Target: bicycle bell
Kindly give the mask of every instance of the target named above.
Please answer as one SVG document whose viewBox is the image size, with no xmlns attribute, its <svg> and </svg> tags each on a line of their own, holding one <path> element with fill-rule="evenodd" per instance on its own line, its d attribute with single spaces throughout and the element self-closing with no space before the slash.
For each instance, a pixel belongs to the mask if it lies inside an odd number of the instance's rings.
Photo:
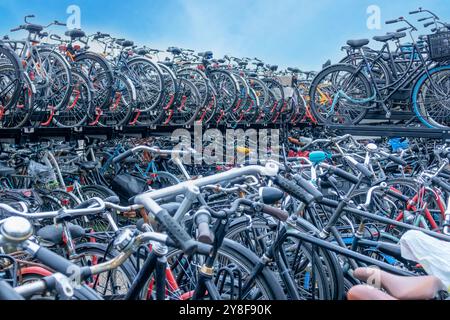
<svg viewBox="0 0 450 320">
<path fill-rule="evenodd" d="M 0 227 L 0 232 L 3 237 L 8 241 L 13 242 L 22 242 L 26 240 L 33 235 L 33 228 L 30 222 L 26 219 L 22 217 L 8 217 Z"/>
</svg>

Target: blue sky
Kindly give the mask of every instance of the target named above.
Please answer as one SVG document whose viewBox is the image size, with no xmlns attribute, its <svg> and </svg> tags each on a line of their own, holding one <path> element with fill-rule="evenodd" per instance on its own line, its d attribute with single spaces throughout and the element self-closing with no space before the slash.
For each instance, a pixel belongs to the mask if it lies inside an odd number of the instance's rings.
<svg viewBox="0 0 450 320">
<path fill-rule="evenodd" d="M 8 33 L 11 28 L 22 23 L 23 16 L 32 13 L 36 15 L 35 22 L 44 23 L 57 19 L 64 21 L 68 18 L 66 10 L 69 5 L 78 5 L 81 10 L 81 28 L 87 32 L 104 31 L 120 37 L 130 38 L 137 43 L 164 49 L 171 45 L 195 49 L 199 51 L 212 50 L 217 58 L 226 54 L 237 56 L 258 57 L 268 63 L 298 67 L 304 70 L 311 69 L 319 69 L 327 59 L 338 60 L 341 55 L 340 48 L 349 39 L 366 38 L 392 31 L 394 27 L 382 24 L 382 30 L 369 30 L 366 25 L 368 17 L 366 10 L 371 5 L 379 5 L 382 21 L 399 17 L 420 6 L 436 11 L 443 21 L 450 21 L 450 9 L 449 0 L 203 0 L 44 0 L 0 0 L 0 35 Z M 414 22 L 418 19 L 413 17 Z"/>
</svg>

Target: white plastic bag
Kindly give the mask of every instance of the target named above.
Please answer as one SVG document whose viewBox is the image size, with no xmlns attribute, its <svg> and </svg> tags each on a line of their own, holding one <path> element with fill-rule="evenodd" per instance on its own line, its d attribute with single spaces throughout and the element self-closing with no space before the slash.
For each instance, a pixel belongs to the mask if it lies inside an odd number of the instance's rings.
<svg viewBox="0 0 450 320">
<path fill-rule="evenodd" d="M 431 275 L 438 277 L 444 284 L 449 292 L 450 290 L 450 243 L 445 241 L 439 240 L 433 237 L 429 236 L 422 232 L 412 230 L 405 233 L 400 239 L 401 253 L 403 258 L 420 263 L 426 272 Z"/>
<path fill-rule="evenodd" d="M 52 182 L 57 181 L 55 171 L 50 167 L 35 161 L 31 160 L 29 163 L 28 170 L 28 174 L 38 181 L 38 182 L 46 184 Z"/>
</svg>

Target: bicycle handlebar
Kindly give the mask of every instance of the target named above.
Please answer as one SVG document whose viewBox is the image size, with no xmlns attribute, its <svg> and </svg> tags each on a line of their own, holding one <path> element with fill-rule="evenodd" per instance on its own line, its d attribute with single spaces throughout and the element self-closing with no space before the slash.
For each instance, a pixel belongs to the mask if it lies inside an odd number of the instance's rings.
<svg viewBox="0 0 450 320">
<path fill-rule="evenodd" d="M 139 151 L 147 151 L 151 153 L 164 154 L 170 154 L 174 155 L 174 154 L 178 155 L 183 154 L 194 154 L 197 152 L 193 149 L 185 150 L 165 150 L 152 147 L 144 146 L 138 146 L 128 150 L 112 159 L 113 163 L 117 163 L 122 161 L 131 156 L 135 153 Z"/>
<path fill-rule="evenodd" d="M 293 197 L 307 205 L 309 205 L 315 201 L 313 196 L 307 192 L 306 191 L 306 190 L 299 186 L 294 182 L 287 179 L 282 176 L 279 175 L 274 178 L 274 183 L 284 191 Z"/>
<path fill-rule="evenodd" d="M 61 209 L 57 211 L 41 212 L 32 213 L 19 211 L 6 204 L 0 203 L 0 209 L 4 210 L 8 213 L 12 215 L 19 216 L 29 219 L 36 219 L 53 218 L 59 215 L 64 214 L 74 216 L 78 216 L 96 214 L 102 213 L 105 209 L 105 203 L 101 198 L 95 197 L 87 201 L 80 204 L 75 208 L 71 209 Z M 97 203 L 99 206 L 91 207 L 93 203 Z"/>
</svg>

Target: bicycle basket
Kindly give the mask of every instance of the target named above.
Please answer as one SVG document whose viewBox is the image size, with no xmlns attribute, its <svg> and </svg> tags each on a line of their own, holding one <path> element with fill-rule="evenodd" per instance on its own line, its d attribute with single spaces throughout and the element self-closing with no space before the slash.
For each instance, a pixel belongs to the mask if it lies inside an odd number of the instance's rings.
<svg viewBox="0 0 450 320">
<path fill-rule="evenodd" d="M 431 60 L 439 62 L 444 61 L 450 59 L 450 32 L 441 32 L 429 35 L 428 36 L 428 40 L 430 55 Z"/>
</svg>

